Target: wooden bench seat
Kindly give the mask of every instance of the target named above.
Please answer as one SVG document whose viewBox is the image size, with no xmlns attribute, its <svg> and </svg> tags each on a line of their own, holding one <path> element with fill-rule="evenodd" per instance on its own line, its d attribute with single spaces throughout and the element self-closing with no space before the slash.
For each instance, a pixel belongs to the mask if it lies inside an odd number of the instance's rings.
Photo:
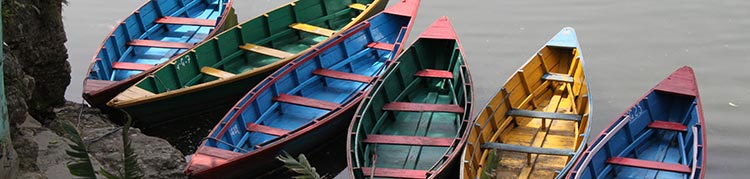
<svg viewBox="0 0 750 179">
<path fill-rule="evenodd" d="M 460 106 L 453 104 L 433 104 L 421 103 L 399 102 L 392 102 L 383 106 L 382 110 L 391 111 L 396 111 L 419 112 L 439 112 L 460 113 L 465 113 L 464 109 Z"/>
<path fill-rule="evenodd" d="M 373 77 L 362 75 L 351 73 L 337 71 L 325 69 L 320 68 L 322 69 L 313 70 L 313 74 L 327 77 L 332 78 L 344 80 L 353 81 L 364 83 L 370 83 L 373 79 Z"/>
<path fill-rule="evenodd" d="M 363 4 L 359 3 L 354 3 L 349 5 L 348 6 L 348 7 L 354 9 L 362 11 L 366 10 L 367 6 Z"/>
<path fill-rule="evenodd" d="M 253 44 L 248 43 L 239 47 L 244 50 L 261 54 L 265 55 L 282 59 L 285 58 L 289 57 L 294 55 L 294 54 L 279 50 L 262 46 L 254 44 Z"/>
<path fill-rule="evenodd" d="M 272 135 L 277 136 L 281 136 L 289 133 L 290 131 L 284 129 L 276 128 L 258 124 L 252 123 L 248 123 L 246 127 L 247 131 L 252 132 L 257 132 Z"/>
<path fill-rule="evenodd" d="M 418 146 L 431 146 L 448 147 L 453 145 L 454 139 L 452 138 L 437 138 L 431 137 L 409 136 L 382 135 L 371 134 L 366 136 L 366 139 L 362 142 L 366 143 L 379 144 L 407 145 Z"/>
<path fill-rule="evenodd" d="M 211 67 L 205 66 L 201 68 L 201 73 L 202 73 L 219 78 L 228 78 L 234 76 L 235 76 L 235 74 L 218 69 Z"/>
<path fill-rule="evenodd" d="M 333 110 L 338 108 L 342 105 L 340 104 L 326 101 L 309 98 L 284 94 L 280 94 L 278 97 L 274 97 L 273 100 L 275 101 L 293 104 L 309 107 L 328 110 Z"/>
<path fill-rule="evenodd" d="M 668 163 L 653 161 L 643 160 L 631 158 L 615 157 L 607 159 L 607 163 L 618 165 L 633 167 L 649 169 L 682 173 L 690 173 L 692 172 L 690 167 L 685 165 Z"/>
<path fill-rule="evenodd" d="M 581 121 L 582 115 L 572 114 L 557 113 L 551 112 L 545 112 L 529 110 L 513 109 L 512 109 L 508 111 L 507 115 L 512 116 L 530 117 L 534 118 L 553 119 L 563 120 L 576 121 Z"/>
<path fill-rule="evenodd" d="M 332 36 L 336 31 L 325 28 L 312 25 L 303 23 L 295 23 L 288 26 L 294 29 L 310 33 L 328 37 Z"/>
<path fill-rule="evenodd" d="M 427 69 L 419 71 L 414 75 L 418 77 L 436 78 L 449 79 L 453 79 L 453 73 L 449 71 L 442 70 Z"/>
<path fill-rule="evenodd" d="M 216 24 L 216 20 L 202 19 L 193 18 L 177 17 L 172 17 L 168 16 L 166 17 L 160 18 L 155 21 L 157 23 L 162 24 L 183 25 L 208 26 L 215 26 Z"/>
<path fill-rule="evenodd" d="M 127 45 L 134 46 L 150 47 L 165 48 L 186 49 L 193 47 L 193 44 L 188 43 L 176 42 L 167 42 L 155 40 L 134 40 L 129 42 L 128 41 Z"/>
<path fill-rule="evenodd" d="M 654 121 L 647 126 L 650 128 L 660 129 L 676 131 L 685 132 L 687 131 L 687 126 L 682 124 L 682 123 L 673 122 L 663 121 L 655 120 L 657 121 Z"/>
<path fill-rule="evenodd" d="M 524 153 L 537 154 L 555 155 L 566 156 L 571 156 L 575 154 L 574 151 L 565 149 L 544 148 L 527 146 L 514 145 L 510 144 L 496 143 L 485 143 L 481 145 L 481 149 L 497 149 L 507 151 L 520 152 Z"/>
<path fill-rule="evenodd" d="M 416 179 L 423 179 L 428 177 L 427 175 L 427 171 L 425 170 L 417 170 L 403 169 L 381 168 L 375 168 L 373 173 L 373 168 L 364 167 L 363 166 L 362 171 L 365 176 L 380 177 L 393 178 Z"/>
<path fill-rule="evenodd" d="M 394 50 L 395 46 L 394 44 L 385 43 L 381 42 L 372 42 L 367 45 L 368 48 L 372 48 L 377 49 L 390 51 Z"/>
<path fill-rule="evenodd" d="M 127 62 L 114 62 L 112 63 L 112 67 L 113 69 L 124 70 L 132 70 L 145 71 L 155 67 L 154 65 L 146 64 L 135 63 Z"/>
</svg>

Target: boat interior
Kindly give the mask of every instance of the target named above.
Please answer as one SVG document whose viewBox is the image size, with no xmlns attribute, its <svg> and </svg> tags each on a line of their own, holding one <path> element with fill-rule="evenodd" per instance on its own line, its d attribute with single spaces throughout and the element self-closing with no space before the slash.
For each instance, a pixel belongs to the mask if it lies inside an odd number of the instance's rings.
<svg viewBox="0 0 750 179">
<path fill-rule="evenodd" d="M 531 57 L 531 59 L 511 77 L 497 94 L 489 101 L 477 118 L 470 135 L 462 166 L 464 178 L 555 178 L 582 146 L 588 126 L 589 112 L 589 95 L 580 52 L 574 47 L 553 46 L 547 45 Z"/>
</svg>

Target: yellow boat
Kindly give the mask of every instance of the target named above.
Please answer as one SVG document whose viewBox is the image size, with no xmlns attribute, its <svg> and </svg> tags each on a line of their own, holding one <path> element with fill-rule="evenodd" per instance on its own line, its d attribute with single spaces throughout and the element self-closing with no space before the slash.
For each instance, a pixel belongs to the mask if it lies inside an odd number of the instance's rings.
<svg viewBox="0 0 750 179">
<path fill-rule="evenodd" d="M 470 179 L 481 178 L 562 178 L 571 164 L 584 149 L 588 134 L 590 113 L 590 100 L 588 87 L 584 71 L 584 63 L 574 29 L 566 26 L 509 78 L 501 89 L 489 102 L 478 115 L 472 128 L 461 161 L 461 178 Z"/>
</svg>

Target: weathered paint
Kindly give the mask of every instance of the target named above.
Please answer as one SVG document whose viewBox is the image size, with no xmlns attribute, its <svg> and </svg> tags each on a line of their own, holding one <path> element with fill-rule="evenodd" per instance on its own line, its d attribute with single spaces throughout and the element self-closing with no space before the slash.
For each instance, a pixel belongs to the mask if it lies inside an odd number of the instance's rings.
<svg viewBox="0 0 750 179">
<path fill-rule="evenodd" d="M 210 133 L 199 147 L 186 168 L 185 173 L 193 178 L 223 178 L 252 177 L 281 165 L 274 157 L 280 154 L 282 150 L 294 155 L 311 150 L 328 139 L 331 135 L 343 132 L 355 105 L 359 104 L 365 94 L 371 89 L 372 85 L 392 63 L 394 58 L 401 53 L 401 44 L 405 41 L 412 26 L 416 10 L 408 16 L 385 13 L 381 13 L 334 36 L 312 50 L 307 51 L 266 78 L 235 104 Z M 332 70 L 337 72 L 371 77 L 373 81 L 364 82 L 318 75 L 313 72 L 321 69 Z M 368 47 L 372 42 L 395 44 L 395 49 L 387 50 Z M 419 5 L 417 0 L 409 0 L 394 6 Z M 247 127 L 257 127 L 252 130 Z"/>
<path fill-rule="evenodd" d="M 501 89 L 489 102 L 478 115 L 469 135 L 461 163 L 461 179 L 486 178 L 488 174 L 493 173 L 500 178 L 561 178 L 584 149 L 587 136 L 591 109 L 587 78 L 585 74 L 583 57 L 573 29 L 567 26 L 559 32 L 514 74 L 509 78 Z M 552 151 L 546 149 L 559 149 L 575 151 L 573 156 L 561 156 L 553 153 L 549 154 L 524 153 L 519 151 L 500 150 L 480 147 L 486 143 L 499 143 L 524 147 L 532 151 Z M 539 111 L 532 113 L 520 113 L 514 109 Z M 534 116 L 558 117 L 563 119 L 538 118 Z M 489 157 L 493 150 L 497 150 L 497 157 Z M 550 113 L 561 113 L 566 115 L 550 115 Z M 500 158 L 492 161 L 487 158 Z M 558 78 L 548 78 L 551 76 L 558 76 Z M 493 166 L 493 168 L 483 168 L 486 166 Z M 572 79 L 571 81 L 558 79 Z"/>
<path fill-rule="evenodd" d="M 473 86 L 461 45 L 452 26 L 445 16 L 435 22 L 417 39 L 415 43 L 398 58 L 393 68 L 388 69 L 384 78 L 376 83 L 373 89 L 363 101 L 350 125 L 347 146 L 347 157 L 351 178 L 389 177 L 398 178 L 454 178 L 457 160 L 467 136 L 473 108 Z"/>
<path fill-rule="evenodd" d="M 589 146 L 570 171 L 566 178 L 675 178 L 684 179 L 705 178 L 706 149 L 705 123 L 697 85 L 693 71 L 690 67 L 681 67 L 643 96 L 608 127 L 603 130 L 600 134 Z"/>
<path fill-rule="evenodd" d="M 329 37 L 303 31 L 292 28 L 293 24 L 302 23 L 335 30 L 343 30 L 383 10 L 388 0 L 350 0 L 342 1 L 320 0 L 298 0 L 256 17 L 217 35 L 185 53 L 174 58 L 165 65 L 157 69 L 130 88 L 139 87 L 154 94 L 132 98 L 123 92 L 111 100 L 108 105 L 115 108 L 123 109 L 132 116 L 137 126 L 146 127 L 184 118 L 206 111 L 226 111 L 249 90 L 274 71 L 294 59 L 299 55 L 318 45 Z M 200 70 L 203 67 L 210 67 L 236 75 L 217 78 Z M 368 4 L 366 11 L 354 9 L 348 6 L 353 3 Z"/>
<path fill-rule="evenodd" d="M 91 106 L 104 107 L 105 103 L 129 86 L 142 78 L 149 72 L 166 62 L 171 58 L 184 52 L 189 48 L 222 31 L 228 26 L 236 25 L 236 16 L 231 8 L 232 0 L 151 0 L 146 2 L 129 16 L 119 23 L 105 39 L 91 61 L 84 83 L 83 96 Z M 147 65 L 142 68 L 119 68 L 113 64 L 120 62 Z"/>
</svg>

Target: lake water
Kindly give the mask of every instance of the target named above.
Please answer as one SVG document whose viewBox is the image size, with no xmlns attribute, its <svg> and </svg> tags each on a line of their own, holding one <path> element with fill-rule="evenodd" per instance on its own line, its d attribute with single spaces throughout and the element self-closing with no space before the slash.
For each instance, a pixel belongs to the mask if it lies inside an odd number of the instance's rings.
<svg viewBox="0 0 750 179">
<path fill-rule="evenodd" d="M 692 66 L 696 73 L 702 99 L 707 132 L 707 178 L 746 178 L 750 171 L 750 136 L 748 117 L 750 106 L 750 54 L 750 1 L 740 0 L 706 1 L 702 0 L 666 0 L 656 1 L 644 0 L 622 1 L 580 0 L 554 1 L 535 0 L 515 1 L 479 0 L 468 1 L 446 0 L 423 0 L 411 35 L 410 42 L 433 21 L 443 15 L 449 16 L 462 42 L 475 83 L 476 99 L 478 106 L 484 105 L 510 75 L 563 26 L 575 27 L 582 47 L 593 101 L 592 135 L 597 134 L 644 93 L 677 68 L 686 65 Z M 69 5 L 64 8 L 64 21 L 68 39 L 67 45 L 72 69 L 72 81 L 66 93 L 67 100 L 81 102 L 82 80 L 94 52 L 104 38 L 117 23 L 142 4 L 146 0 L 69 0 Z M 245 0 L 234 2 L 240 22 L 288 2 L 288 0 Z"/>
</svg>

